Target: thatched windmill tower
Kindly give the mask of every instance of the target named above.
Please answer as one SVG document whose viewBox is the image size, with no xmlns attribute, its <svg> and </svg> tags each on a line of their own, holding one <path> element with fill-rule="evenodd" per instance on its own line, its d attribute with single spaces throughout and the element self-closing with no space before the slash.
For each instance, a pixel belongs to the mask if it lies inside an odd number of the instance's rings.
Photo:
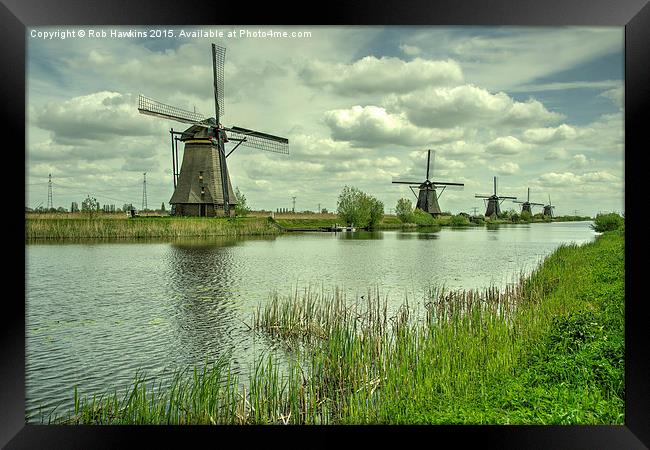
<svg viewBox="0 0 650 450">
<path fill-rule="evenodd" d="M 498 216 L 500 213 L 500 205 L 503 201 L 507 199 L 516 200 L 517 197 L 509 196 L 497 196 L 497 178 L 495 175 L 494 180 L 494 193 L 490 195 L 488 194 L 475 194 L 475 198 L 483 198 L 487 204 L 485 216 L 488 217 Z"/>
<path fill-rule="evenodd" d="M 416 197 L 417 201 L 416 207 L 430 214 L 435 217 L 441 214 L 441 211 L 438 200 L 447 186 L 463 187 L 463 183 L 431 181 L 429 176 L 433 174 L 433 164 L 431 156 L 431 150 L 428 150 L 427 158 L 426 179 L 420 182 L 398 181 L 391 181 L 395 184 L 407 184 Z M 438 195 L 436 191 L 438 187 L 443 187 Z M 414 186 L 419 189 L 419 193 L 415 194 Z M 435 151 L 434 158 L 435 160 Z"/>
<path fill-rule="evenodd" d="M 170 106 L 140 95 L 138 110 L 143 113 L 192 125 L 183 132 L 170 131 L 172 142 L 172 160 L 174 192 L 170 200 L 173 215 L 204 216 L 231 215 L 237 203 L 226 164 L 226 158 L 240 145 L 272 152 L 288 154 L 288 139 L 235 126 L 227 128 L 220 124 L 220 119 L 223 114 L 223 74 L 225 55 L 225 48 L 212 44 L 212 57 L 215 111 L 215 118 L 207 118 L 201 114 Z M 182 164 L 178 173 L 178 140 L 185 144 Z M 238 142 L 226 155 L 225 142 Z"/>
<path fill-rule="evenodd" d="M 535 206 L 544 206 L 544 204 L 540 203 L 534 203 L 530 202 L 530 188 L 527 188 L 527 199 L 528 200 L 524 201 L 513 200 L 514 203 L 520 203 L 522 206 L 522 213 L 526 211 L 527 212 L 532 215 L 532 207 Z"/>
</svg>

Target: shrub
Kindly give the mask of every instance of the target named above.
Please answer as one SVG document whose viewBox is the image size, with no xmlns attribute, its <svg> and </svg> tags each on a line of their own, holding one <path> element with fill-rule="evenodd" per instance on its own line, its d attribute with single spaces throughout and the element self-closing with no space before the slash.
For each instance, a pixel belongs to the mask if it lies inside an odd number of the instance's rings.
<svg viewBox="0 0 650 450">
<path fill-rule="evenodd" d="M 409 222 L 414 223 L 420 226 L 431 226 L 437 224 L 436 220 L 428 213 L 418 208 L 416 208 L 411 215 Z"/>
<path fill-rule="evenodd" d="M 468 217 L 459 214 L 459 215 L 452 216 L 449 222 L 450 226 L 466 226 L 470 224 Z"/>
<path fill-rule="evenodd" d="M 615 213 L 608 213 L 604 214 L 597 214 L 594 222 L 591 226 L 592 229 L 598 232 L 612 231 L 620 228 L 624 226 L 624 219 L 619 214 Z"/>
</svg>

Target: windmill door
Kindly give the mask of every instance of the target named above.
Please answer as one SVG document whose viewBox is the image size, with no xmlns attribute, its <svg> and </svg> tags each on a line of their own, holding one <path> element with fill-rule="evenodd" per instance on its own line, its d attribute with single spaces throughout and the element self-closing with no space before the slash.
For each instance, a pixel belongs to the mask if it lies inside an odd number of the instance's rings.
<svg viewBox="0 0 650 450">
<path fill-rule="evenodd" d="M 206 215 L 206 207 L 207 205 L 203 203 L 199 204 L 199 206 L 200 209 L 199 214 L 201 217 L 205 217 Z"/>
</svg>

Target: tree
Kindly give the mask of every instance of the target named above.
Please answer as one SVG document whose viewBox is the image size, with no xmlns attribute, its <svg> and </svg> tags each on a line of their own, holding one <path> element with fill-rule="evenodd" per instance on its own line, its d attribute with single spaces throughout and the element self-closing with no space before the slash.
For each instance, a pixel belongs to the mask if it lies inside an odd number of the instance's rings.
<svg viewBox="0 0 650 450">
<path fill-rule="evenodd" d="M 164 202 L 162 202 L 161 207 L 161 211 L 164 212 L 165 212 L 165 206 Z"/>
<path fill-rule="evenodd" d="M 345 186 L 339 196 L 337 204 L 337 212 L 340 218 L 348 225 L 355 225 L 359 227 L 365 227 L 370 221 L 370 213 L 369 202 L 364 201 L 365 199 L 365 194 L 357 188 L 353 187 Z"/>
<path fill-rule="evenodd" d="M 349 225 L 353 225 L 361 228 L 374 226 L 380 222 L 384 214 L 384 207 L 383 203 L 374 197 L 365 193 L 354 187 L 345 186 L 339 196 L 337 204 L 337 212 L 342 221 Z"/>
<path fill-rule="evenodd" d="M 237 186 L 235 192 L 236 198 L 237 196 L 238 202 L 235 208 L 235 216 L 245 216 L 250 212 L 250 208 L 247 205 L 246 197 L 240 190 Z"/>
<path fill-rule="evenodd" d="M 384 203 L 375 198 L 375 197 L 365 194 L 364 202 L 367 202 L 369 205 L 370 216 L 369 220 L 368 227 L 372 228 L 378 224 L 382 219 L 384 215 Z"/>
<path fill-rule="evenodd" d="M 83 212 L 89 215 L 88 216 L 92 218 L 94 213 L 99 210 L 99 203 L 95 198 L 88 195 L 86 199 L 82 202 L 82 212 Z"/>
<path fill-rule="evenodd" d="M 404 198 L 400 198 L 397 203 L 395 210 L 396 211 L 396 215 L 400 221 L 404 223 L 409 221 L 413 212 L 412 204 L 410 200 Z"/>
<path fill-rule="evenodd" d="M 528 211 L 522 211 L 520 217 L 521 220 L 525 222 L 531 222 L 532 218 L 532 216 L 530 212 Z"/>
</svg>

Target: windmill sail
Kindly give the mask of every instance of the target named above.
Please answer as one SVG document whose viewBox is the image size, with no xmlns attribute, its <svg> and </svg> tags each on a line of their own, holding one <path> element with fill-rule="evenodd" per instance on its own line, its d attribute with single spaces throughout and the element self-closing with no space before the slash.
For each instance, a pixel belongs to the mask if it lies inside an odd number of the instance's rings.
<svg viewBox="0 0 650 450">
<path fill-rule="evenodd" d="M 206 117 L 199 113 L 188 111 L 177 107 L 162 103 L 144 96 L 140 94 L 138 101 L 138 111 L 143 114 L 146 114 L 168 119 L 174 120 L 179 122 L 193 124 L 205 127 L 209 127 L 211 125 L 202 123 L 206 120 Z"/>
<path fill-rule="evenodd" d="M 224 91 L 224 66 L 226 49 L 213 43 L 212 45 L 213 77 L 215 100 L 215 110 L 217 121 L 225 114 Z"/>
<path fill-rule="evenodd" d="M 254 148 L 266 151 L 285 154 L 289 154 L 288 143 L 289 145 L 288 139 L 281 137 L 235 126 L 235 127 L 224 129 L 228 132 L 228 136 L 237 139 L 242 139 L 242 146 Z"/>
</svg>

